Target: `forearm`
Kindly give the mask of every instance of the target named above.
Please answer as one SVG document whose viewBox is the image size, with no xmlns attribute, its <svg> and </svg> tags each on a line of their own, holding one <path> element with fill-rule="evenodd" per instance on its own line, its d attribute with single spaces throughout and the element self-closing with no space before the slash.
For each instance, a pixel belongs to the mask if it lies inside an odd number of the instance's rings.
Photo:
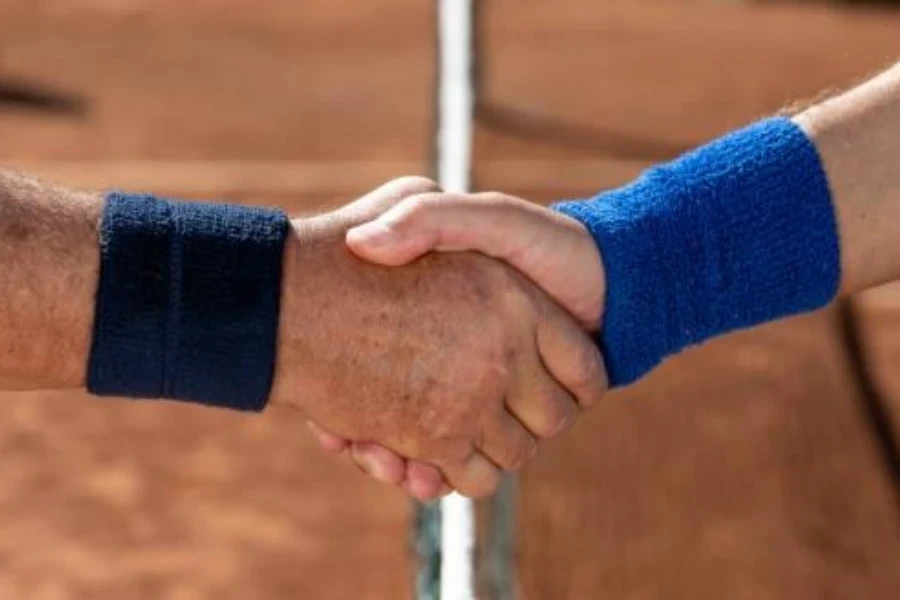
<svg viewBox="0 0 900 600">
<path fill-rule="evenodd" d="M 884 283 L 900 279 L 900 150 L 900 63 L 863 85 L 804 111 L 794 119 L 814 142 L 820 154 L 829 184 L 838 224 L 841 255 L 841 293 L 851 293 Z"/>
<path fill-rule="evenodd" d="M 102 207 L 101 195 L 64 189 L 11 171 L 0 170 L 0 316 L 0 386 L 7 388 L 36 389 L 83 387 L 91 334 L 98 269 L 98 224 Z"/>
<path fill-rule="evenodd" d="M 586 224 L 599 247 L 607 277 L 606 303 L 600 339 L 614 384 L 626 384 L 642 376 L 667 355 L 725 333 L 820 308 L 840 293 L 849 293 L 900 278 L 900 238 L 895 231 L 900 220 L 900 171 L 895 167 L 900 156 L 900 69 L 899 65 L 854 90 L 801 113 L 794 120 L 770 119 L 727 135 L 672 162 L 649 170 L 632 184 L 585 202 L 565 204 L 560 208 Z"/>
</svg>

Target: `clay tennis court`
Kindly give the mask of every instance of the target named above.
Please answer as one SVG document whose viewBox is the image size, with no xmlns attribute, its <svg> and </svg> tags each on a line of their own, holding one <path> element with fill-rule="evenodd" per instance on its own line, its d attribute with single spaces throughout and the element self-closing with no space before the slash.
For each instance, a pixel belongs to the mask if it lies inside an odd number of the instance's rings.
<svg viewBox="0 0 900 600">
<path fill-rule="evenodd" d="M 686 353 L 628 392 L 613 394 L 567 436 L 551 443 L 522 474 L 518 502 L 518 579 L 522 599 L 900 598 L 900 486 L 876 431 L 842 334 L 839 313 L 831 310 L 730 337 Z M 428 172 L 433 140 L 434 3 L 400 0 L 275 2 L 144 0 L 0 0 L 0 160 L 81 185 L 144 188 L 166 193 L 281 205 L 297 213 L 338 205 L 392 176 Z M 168 404 L 100 400 L 59 392 L 3 395 L 0 413 L 0 599 L 388 599 L 412 597 L 408 501 L 313 447 L 300 414 L 275 410 L 253 417 Z M 485 9 L 483 95 L 477 140 L 476 179 L 481 188 L 498 188 L 540 201 L 583 195 L 626 181 L 646 165 L 830 86 L 847 86 L 900 56 L 900 10 L 694 1 L 491 0 Z M 868 363 L 895 429 L 900 427 L 900 294 L 887 289 L 859 300 Z"/>
</svg>

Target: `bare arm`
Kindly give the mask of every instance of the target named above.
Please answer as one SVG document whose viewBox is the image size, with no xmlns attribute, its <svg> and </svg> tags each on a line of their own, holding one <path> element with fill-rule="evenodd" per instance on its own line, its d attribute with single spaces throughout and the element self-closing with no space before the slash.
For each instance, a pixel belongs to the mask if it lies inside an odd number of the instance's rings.
<svg viewBox="0 0 900 600">
<path fill-rule="evenodd" d="M 397 180 L 338 212 L 295 222 L 285 245 L 276 364 L 270 402 L 295 407 L 326 427 L 349 438 L 376 441 L 398 452 L 437 464 L 455 487 L 471 495 L 489 494 L 497 484 L 499 466 L 511 468 L 528 460 L 539 438 L 554 435 L 571 423 L 579 406 L 595 402 L 605 387 L 602 363 L 592 343 L 573 320 L 521 276 L 505 266 L 478 256 L 436 257 L 406 269 L 389 270 L 364 264 L 349 253 L 344 244 L 345 229 L 372 218 L 409 194 L 435 190 L 433 182 L 414 178 Z M 0 171 L 0 384 L 11 389 L 85 388 L 100 262 L 98 238 L 103 202 L 102 194 L 71 191 L 8 171 Z"/>
<path fill-rule="evenodd" d="M 387 265 L 403 265 L 430 251 L 475 250 L 508 262 L 530 277 L 573 314 L 586 328 L 595 329 L 599 325 L 606 292 L 604 267 L 589 232 L 577 221 L 516 198 L 493 193 L 467 196 L 430 194 L 407 199 L 370 224 L 351 230 L 347 241 L 352 250 L 366 260 Z M 840 293 L 844 295 L 900 279 L 900 63 L 871 80 L 843 94 L 803 111 L 793 119 L 813 141 L 822 159 L 830 187 L 840 236 L 841 272 Z M 385 481 L 392 480 L 379 474 L 401 470 L 402 462 L 377 446 L 356 444 L 351 449 L 362 467 Z M 437 485 L 421 481 L 435 479 L 426 466 L 411 460 L 404 484 L 407 490 L 424 489 L 421 498 L 437 493 Z M 324 448 L 340 452 L 347 441 L 319 430 L 315 431 Z"/>
<path fill-rule="evenodd" d="M 823 160 L 837 215 L 840 238 L 842 270 L 841 294 L 848 294 L 881 284 L 900 279 L 900 63 L 877 77 L 850 91 L 808 109 L 794 119 L 813 140 Z"/>
<path fill-rule="evenodd" d="M 98 194 L 72 191 L 6 170 L 0 171 L 0 310 L 0 387 L 7 389 L 42 389 L 83 387 L 90 341 L 99 258 L 97 236 L 102 200 Z"/>
</svg>

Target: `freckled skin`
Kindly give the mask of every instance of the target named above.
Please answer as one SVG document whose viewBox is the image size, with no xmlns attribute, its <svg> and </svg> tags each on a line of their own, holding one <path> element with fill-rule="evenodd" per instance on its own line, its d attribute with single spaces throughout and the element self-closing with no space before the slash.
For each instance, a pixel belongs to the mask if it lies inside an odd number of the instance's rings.
<svg viewBox="0 0 900 600">
<path fill-rule="evenodd" d="M 498 484 L 498 466 L 513 469 L 532 454 L 536 442 L 530 430 L 546 430 L 573 400 L 567 396 L 552 398 L 532 382 L 542 357 L 557 357 L 559 365 L 577 362 L 580 331 L 567 317 L 547 318 L 546 297 L 511 270 L 482 256 L 429 257 L 404 270 L 375 267 L 353 257 L 345 246 L 344 233 L 350 226 L 372 218 L 406 196 L 436 191 L 435 183 L 419 178 L 400 178 L 331 214 L 296 222 L 286 246 L 276 370 L 270 401 L 298 407 L 326 428 L 357 441 L 370 440 L 439 466 L 449 482 L 473 496 L 489 494 Z M 98 227 L 104 195 L 70 190 L 0 168 L 0 374 L 0 387 L 32 390 L 84 386 L 99 268 Z M 545 354 L 540 347 L 541 332 L 561 333 L 566 343 L 555 343 L 551 334 Z M 543 374 L 543 385 L 559 388 L 548 372 Z M 525 349 L 510 362 L 509 346 Z M 392 467 L 389 474 L 395 479 L 403 474 Z M 539 390 L 530 397 L 521 390 Z"/>
<path fill-rule="evenodd" d="M 479 255 L 430 255 L 405 268 L 391 269 L 365 264 L 349 253 L 342 238 L 352 223 L 330 223 L 309 228 L 299 224 L 287 250 L 277 377 L 272 401 L 285 401 L 301 408 L 316 422 L 347 438 L 377 440 L 405 455 L 440 463 L 467 455 L 483 432 L 485 417 L 502 412 L 505 393 L 519 364 L 517 348 L 535 337 L 538 299 L 533 286 L 507 267 Z"/>
<path fill-rule="evenodd" d="M 573 420 L 580 402 L 587 406 L 605 387 L 602 361 L 593 342 L 573 318 L 519 272 L 508 265 L 477 253 L 429 254 L 401 268 L 379 266 L 359 260 L 346 246 L 347 229 L 368 221 L 405 198 L 436 191 L 435 183 L 421 178 L 399 178 L 336 212 L 296 222 L 286 250 L 278 360 L 271 402 L 281 402 L 304 410 L 318 438 L 334 453 L 356 441 L 350 456 L 365 470 L 363 454 L 380 457 L 380 478 L 401 484 L 407 471 L 402 456 L 409 458 L 410 473 L 421 473 L 414 488 L 424 495 L 442 478 L 465 495 L 480 497 L 493 492 L 499 481 L 499 469 L 516 469 L 534 455 L 538 438 L 554 435 Z"/>
</svg>

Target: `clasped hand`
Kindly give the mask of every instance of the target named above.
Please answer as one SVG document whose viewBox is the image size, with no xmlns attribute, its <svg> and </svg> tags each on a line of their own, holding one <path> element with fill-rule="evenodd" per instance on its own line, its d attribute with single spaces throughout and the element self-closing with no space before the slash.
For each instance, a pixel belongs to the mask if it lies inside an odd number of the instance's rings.
<svg viewBox="0 0 900 600">
<path fill-rule="evenodd" d="M 494 492 L 502 469 L 517 469 L 534 455 L 539 441 L 559 434 L 573 424 L 579 412 L 595 404 L 607 389 L 602 359 L 590 334 L 598 328 L 603 303 L 604 277 L 597 246 L 579 222 L 519 199 L 495 193 L 467 195 L 445 194 L 430 179 L 399 178 L 333 213 L 294 222 L 294 232 L 286 251 L 278 362 L 271 400 L 304 409 L 319 444 L 329 452 L 346 453 L 370 476 L 401 487 L 419 500 L 432 499 L 452 489 L 476 498 Z"/>
</svg>

